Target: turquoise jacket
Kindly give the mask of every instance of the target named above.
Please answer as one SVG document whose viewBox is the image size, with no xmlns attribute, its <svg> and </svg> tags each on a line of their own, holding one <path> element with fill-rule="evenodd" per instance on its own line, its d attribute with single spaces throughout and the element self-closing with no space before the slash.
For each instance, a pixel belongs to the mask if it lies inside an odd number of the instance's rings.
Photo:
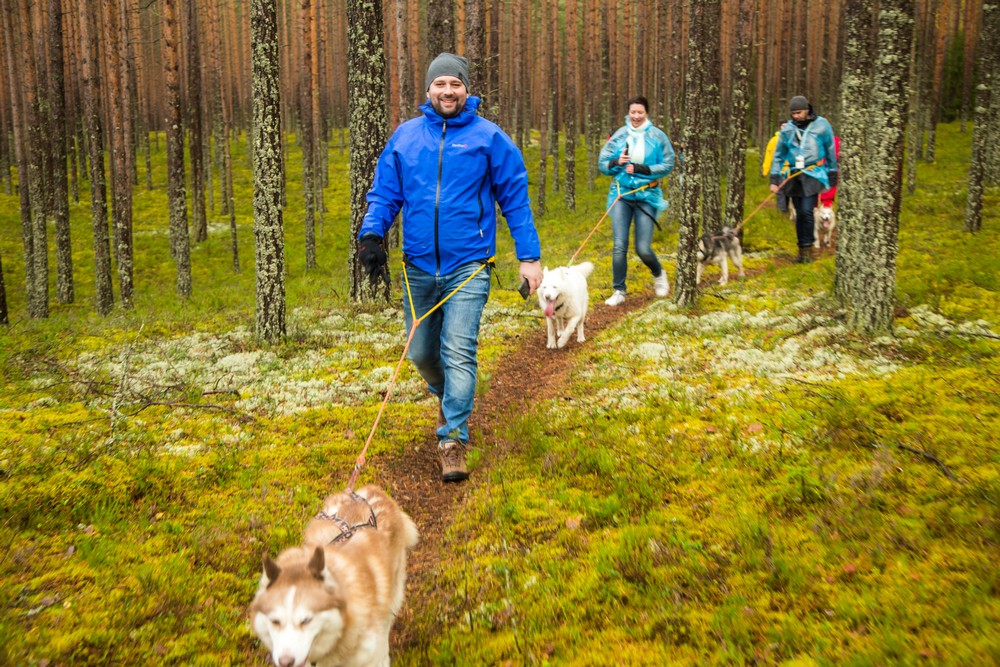
<svg viewBox="0 0 1000 667">
<path fill-rule="evenodd" d="M 625 194 L 652 182 L 657 182 L 672 172 L 675 162 L 675 153 L 671 143 L 663 131 L 651 125 L 645 132 L 645 159 L 641 162 L 650 168 L 650 175 L 627 173 L 624 165 L 609 166 L 610 160 L 619 158 L 625 149 L 628 132 L 627 125 L 618 129 L 606 142 L 599 155 L 598 165 L 602 174 L 613 176 L 606 204 L 608 209 L 621 193 L 624 200 L 649 202 L 658 212 L 667 209 L 668 203 L 663 197 L 662 191 L 659 185 L 629 194 Z"/>
<path fill-rule="evenodd" d="M 825 189 L 830 187 L 830 172 L 838 171 L 838 164 L 834 144 L 834 134 L 830 123 L 823 117 L 817 115 L 805 129 L 800 129 L 791 121 L 784 123 L 780 130 L 770 169 L 770 179 L 772 183 L 779 184 L 785 179 L 781 176 L 782 165 L 786 162 L 793 167 L 792 174 L 799 170 L 794 168 L 797 157 L 802 156 L 804 166 L 803 175 L 814 178 L 821 182 Z"/>
</svg>

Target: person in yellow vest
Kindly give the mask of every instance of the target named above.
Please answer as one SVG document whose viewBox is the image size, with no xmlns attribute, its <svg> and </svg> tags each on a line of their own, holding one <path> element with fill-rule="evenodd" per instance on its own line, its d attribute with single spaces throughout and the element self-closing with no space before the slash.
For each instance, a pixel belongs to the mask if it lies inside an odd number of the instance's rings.
<svg viewBox="0 0 1000 667">
<path fill-rule="evenodd" d="M 771 165 L 773 158 L 781 132 L 780 127 L 771 138 L 766 147 L 761 168 L 762 176 L 769 177 Z M 789 213 L 788 199 L 783 190 L 779 190 L 776 194 L 776 205 L 780 213 Z M 787 161 L 782 166 L 781 173 L 782 177 L 787 177 L 790 167 Z M 794 215 L 794 208 L 792 210 Z"/>
</svg>

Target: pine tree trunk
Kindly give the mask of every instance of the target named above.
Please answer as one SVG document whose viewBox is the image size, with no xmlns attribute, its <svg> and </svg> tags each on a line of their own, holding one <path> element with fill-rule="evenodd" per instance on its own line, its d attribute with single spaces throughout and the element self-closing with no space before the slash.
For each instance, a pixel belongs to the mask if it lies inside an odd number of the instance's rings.
<svg viewBox="0 0 1000 667">
<path fill-rule="evenodd" d="M 841 88 L 841 115 L 839 131 L 843 148 L 839 162 L 840 176 L 837 230 L 838 235 L 834 292 L 837 299 L 845 306 L 851 302 L 855 276 L 864 260 L 863 227 L 870 203 L 867 194 L 871 187 L 868 183 L 868 172 L 871 100 L 869 94 L 873 74 L 870 66 L 876 55 L 871 39 L 871 27 L 875 22 L 867 0 L 847 0 L 845 7 L 845 23 L 846 37 Z"/>
<path fill-rule="evenodd" d="M 579 76 L 579 52 L 577 0 L 565 0 L 566 68 L 566 82 L 569 87 L 569 93 L 566 98 L 564 120 L 565 148 L 565 176 L 564 203 L 568 210 L 575 210 L 576 172 L 576 143 L 578 136 L 578 122 L 580 106 L 582 99 Z"/>
<path fill-rule="evenodd" d="M 174 0 L 161 0 L 164 46 L 164 77 L 166 92 L 166 127 L 169 223 L 170 227 L 171 253 L 176 263 L 176 285 L 178 293 L 186 299 L 191 295 L 191 281 L 190 244 L 189 236 L 185 185 L 184 144 L 180 95 L 180 82 L 179 63 L 180 59 L 179 30 L 177 25 Z"/>
<path fill-rule="evenodd" d="M 703 44 L 703 61 L 701 114 L 700 173 L 702 178 L 703 202 L 702 233 L 720 231 L 722 223 L 722 184 L 721 105 L 721 60 L 719 42 L 721 15 L 721 0 L 702 0 L 705 19 L 704 36 L 710 41 Z"/>
<path fill-rule="evenodd" d="M 425 68 L 440 52 L 455 52 L 454 17 L 453 0 L 426 0 L 427 32 L 427 50 Z"/>
<path fill-rule="evenodd" d="M 753 28 L 753 0 L 739 0 L 736 22 L 736 36 L 731 67 L 731 87 L 729 97 L 730 105 L 729 114 L 729 134 L 730 158 L 727 162 L 726 213 L 725 226 L 735 229 L 742 222 L 745 196 L 747 124 L 749 106 L 750 56 Z"/>
<path fill-rule="evenodd" d="M 56 241 L 57 285 L 57 298 L 60 303 L 67 304 L 74 302 L 74 289 L 72 251 L 69 218 L 65 101 L 62 9 L 60 0 L 49 0 L 49 106 L 51 148 L 52 178 Z"/>
<path fill-rule="evenodd" d="M 395 22 L 396 52 L 397 57 L 396 68 L 398 83 L 398 114 L 401 122 L 412 117 L 414 113 L 414 106 L 413 70 L 408 35 L 408 0 L 394 0 L 395 6 L 394 18 Z"/>
<path fill-rule="evenodd" d="M 20 0 L 18 16 L 20 31 L 21 71 L 11 78 L 20 80 L 22 93 L 23 149 L 27 156 L 26 171 L 20 187 L 27 187 L 30 216 L 29 228 L 30 247 L 26 245 L 25 265 L 31 263 L 30 280 L 28 287 L 28 310 L 30 317 L 45 318 L 49 316 L 48 293 L 48 260 L 43 177 L 43 142 L 41 122 L 38 111 L 38 80 L 36 74 L 35 52 L 32 41 L 33 29 L 27 0 Z"/>
<path fill-rule="evenodd" d="M 350 263 L 352 268 L 351 295 L 352 300 L 367 302 L 389 299 L 390 282 L 379 278 L 370 279 L 357 258 L 357 237 L 367 207 L 365 197 L 372 183 L 376 163 L 386 140 L 385 133 L 387 127 L 386 104 L 383 82 L 385 78 L 384 49 L 380 24 L 382 14 L 380 0 L 348 0 L 348 74 L 350 109 L 350 165 L 351 239 Z"/>
<path fill-rule="evenodd" d="M 202 110 L 201 59 L 199 20 L 197 6 L 195 0 L 185 0 L 187 8 L 187 106 L 189 129 L 189 150 L 191 158 L 192 212 L 191 222 L 193 239 L 196 243 L 204 242 L 207 238 L 206 193 L 206 171 L 204 157 L 204 139 Z"/>
<path fill-rule="evenodd" d="M 305 208 L 304 230 L 305 240 L 306 270 L 310 270 L 316 267 L 316 251 L 315 228 L 316 209 L 315 200 L 315 173 L 312 95 L 313 90 L 312 77 L 312 65 L 313 55 L 312 34 L 310 22 L 311 10 L 311 0 L 300 0 L 301 35 L 300 39 L 302 58 L 297 87 L 299 91 L 299 118 L 300 124 L 299 143 L 302 153 L 302 186 Z"/>
<path fill-rule="evenodd" d="M 870 203 L 869 213 L 858 227 L 863 243 L 863 261 L 857 265 L 848 310 L 848 326 L 866 335 L 891 333 L 895 306 L 895 276 L 901 196 L 905 117 L 903 113 L 883 114 L 872 113 L 869 118 L 874 123 L 869 129 L 873 138 L 868 166 L 879 173 L 866 180 L 872 187 L 867 193 Z M 882 0 L 879 5 L 878 34 L 878 57 L 872 90 L 872 111 L 883 109 L 904 109 L 906 102 L 909 54 L 913 37 L 913 0 Z"/>
<path fill-rule="evenodd" d="M 968 179 L 968 192 L 965 219 L 965 228 L 969 233 L 981 231 L 984 181 L 990 142 L 995 144 L 999 141 L 994 132 L 990 132 L 990 122 L 991 98 L 996 95 L 994 88 L 999 83 L 996 78 L 999 56 L 997 43 L 1000 38 L 1000 5 L 993 1 L 983 3 L 982 15 L 983 19 L 977 62 L 978 77 L 972 143 L 972 151 Z"/>
<path fill-rule="evenodd" d="M 8 307 L 6 297 L 5 284 L 2 265 L 2 257 L 0 257 L 0 324 L 5 326 L 9 325 Z"/>
<path fill-rule="evenodd" d="M 254 178 L 254 222 L 256 290 L 255 331 L 257 336 L 269 342 L 279 342 L 286 335 L 285 267 L 282 210 L 281 205 L 284 176 L 281 158 L 279 58 L 277 16 L 275 0 L 252 0 L 251 5 L 253 174 Z"/>
<path fill-rule="evenodd" d="M 79 12 L 82 89 L 83 105 L 83 123 L 86 134 L 86 144 L 89 152 L 91 211 L 95 268 L 95 295 L 98 314 L 105 315 L 110 313 L 114 305 L 110 242 L 108 227 L 106 198 L 106 176 L 104 159 L 102 118 L 99 108 L 100 83 L 99 76 L 100 71 L 96 49 L 93 5 L 91 0 L 79 0 L 81 6 Z"/>
<path fill-rule="evenodd" d="M 3 31 L 8 38 L 4 42 L 5 68 L 4 74 L 11 100 L 12 128 L 15 158 L 17 164 L 18 180 L 17 193 L 19 197 L 24 264 L 26 294 L 30 294 L 33 282 L 31 211 L 28 183 L 28 155 L 25 143 L 25 124 L 23 102 L 20 92 L 19 80 L 16 74 L 20 68 L 14 54 L 19 53 L 16 12 L 16 0 L 0 0 L 0 19 Z"/>
<path fill-rule="evenodd" d="M 128 165 L 128 144 L 124 106 L 125 98 L 121 75 L 123 66 L 120 45 L 119 12 L 114 0 L 103 0 L 103 34 L 102 43 L 105 47 L 107 72 L 106 87 L 107 112 L 110 119 L 110 148 L 112 183 L 112 213 L 115 255 L 118 262 L 119 288 L 123 307 L 131 308 L 133 304 L 133 266 L 131 174 Z"/>
<path fill-rule="evenodd" d="M 550 136 L 550 116 L 551 112 L 550 95 L 550 71 L 549 67 L 550 49 L 549 32 L 543 24 L 537 32 L 539 57 L 537 62 L 539 87 L 537 95 L 542 101 L 540 112 L 540 137 L 538 185 L 536 197 L 536 214 L 541 217 L 547 213 L 547 170 Z"/>
<path fill-rule="evenodd" d="M 699 2 L 691 2 L 690 7 L 688 66 L 686 81 L 685 112 L 685 142 L 682 147 L 683 159 L 679 169 L 675 169 L 676 177 L 681 179 L 681 207 L 674 299 L 679 306 L 688 307 L 694 305 L 697 293 L 696 275 L 697 261 L 697 242 L 701 225 L 702 175 L 702 152 L 700 127 L 704 122 L 702 110 L 703 90 L 703 79 L 708 38 L 705 31 L 705 21 L 706 6 Z"/>
</svg>

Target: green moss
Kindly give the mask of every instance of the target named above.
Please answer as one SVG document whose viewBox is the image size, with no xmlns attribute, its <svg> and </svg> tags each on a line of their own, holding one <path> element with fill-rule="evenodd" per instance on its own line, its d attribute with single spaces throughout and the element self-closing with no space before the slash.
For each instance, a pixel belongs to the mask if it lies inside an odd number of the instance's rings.
<svg viewBox="0 0 1000 667">
<path fill-rule="evenodd" d="M 521 447 L 498 460 L 494 451 L 478 452 L 470 494 L 443 543 L 432 585 L 444 598 L 410 587 L 410 624 L 419 641 L 393 656 L 396 664 L 842 664 L 989 663 L 997 660 L 1000 469 L 995 435 L 1000 425 L 998 331 L 998 239 L 992 206 L 973 247 L 961 228 L 968 140 L 955 126 L 938 126 L 938 162 L 920 167 L 917 193 L 905 198 L 901 222 L 896 339 L 867 340 L 846 332 L 832 293 L 833 257 L 803 267 L 783 262 L 795 245 L 787 219 L 768 207 L 746 225 L 749 279 L 706 288 L 694 310 L 681 311 L 661 299 L 576 349 L 560 398 L 531 404 L 501 434 Z M 227 220 L 210 220 L 208 241 L 192 248 L 193 298 L 177 299 L 167 241 L 164 154 L 154 153 L 154 191 L 135 191 L 136 310 L 94 316 L 92 276 L 78 267 L 76 305 L 54 305 L 48 321 L 25 320 L 17 202 L 0 193 L 0 243 L 14 324 L 0 335 L 0 542 L 9 546 L 0 562 L 0 662 L 246 664 L 264 655 L 243 617 L 259 576 L 260 555 L 293 544 L 322 497 L 344 483 L 370 431 L 404 340 L 398 305 L 358 307 L 347 303 L 348 189 L 346 157 L 333 150 L 324 226 L 317 230 L 317 268 L 306 273 L 296 145 L 290 144 L 286 240 L 289 337 L 282 344 L 262 345 L 252 337 L 254 279 L 250 173 L 243 142 L 233 145 L 241 273 L 232 274 Z M 481 392 L 487 392 L 499 362 L 542 325 L 534 304 L 518 298 L 512 242 L 503 232 L 498 237 L 498 275 L 481 334 Z M 395 395 L 376 430 L 362 479 L 393 487 L 380 462 L 420 445 L 436 410 L 409 364 L 404 364 Z M 606 180 L 592 193 L 579 186 L 575 213 L 550 196 L 548 216 L 538 221 L 547 265 L 565 264 L 603 212 Z M 605 222 L 579 256 L 596 264 L 590 283 L 594 308 L 610 290 L 610 226 Z M 72 207 L 75 265 L 91 267 L 87 201 Z M 672 273 L 677 237 L 670 212 L 653 245 Z M 748 199 L 754 206 L 768 192 L 750 157 Z M 632 257 L 628 290 L 649 291 L 646 269 Z"/>
</svg>

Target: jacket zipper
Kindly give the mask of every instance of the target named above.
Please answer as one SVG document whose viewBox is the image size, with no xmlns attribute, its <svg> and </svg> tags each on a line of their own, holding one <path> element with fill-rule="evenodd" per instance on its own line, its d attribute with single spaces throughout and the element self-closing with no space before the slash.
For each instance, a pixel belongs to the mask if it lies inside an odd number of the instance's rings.
<svg viewBox="0 0 1000 667">
<path fill-rule="evenodd" d="M 434 230 L 436 269 L 436 275 L 440 276 L 440 269 L 441 263 L 440 259 L 439 238 L 439 211 L 441 191 L 441 183 L 443 164 L 443 155 L 445 144 L 445 138 L 447 127 L 447 119 L 443 120 L 442 131 L 439 146 L 439 154 L 437 180 L 434 215 Z"/>
</svg>

